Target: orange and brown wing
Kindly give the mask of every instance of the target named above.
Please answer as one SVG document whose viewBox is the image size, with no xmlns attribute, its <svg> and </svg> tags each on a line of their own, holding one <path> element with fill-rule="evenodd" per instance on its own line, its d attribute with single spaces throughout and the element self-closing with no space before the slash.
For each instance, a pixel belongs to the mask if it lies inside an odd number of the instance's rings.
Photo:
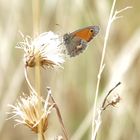
<svg viewBox="0 0 140 140">
<path fill-rule="evenodd" d="M 96 36 L 96 35 L 99 31 L 99 27 L 97 26 L 90 26 L 80 29 L 68 34 L 67 33 L 63 36 L 65 47 L 66 45 L 67 54 L 71 56 L 69 57 L 73 57 L 80 54 L 81 53 L 87 48 L 87 43 L 92 40 L 93 37 Z"/>
<path fill-rule="evenodd" d="M 99 27 L 97 26 L 90 26 L 83 28 L 71 33 L 72 34 L 75 36 L 80 38 L 88 42 L 92 40 L 92 39 L 99 31 Z"/>
</svg>

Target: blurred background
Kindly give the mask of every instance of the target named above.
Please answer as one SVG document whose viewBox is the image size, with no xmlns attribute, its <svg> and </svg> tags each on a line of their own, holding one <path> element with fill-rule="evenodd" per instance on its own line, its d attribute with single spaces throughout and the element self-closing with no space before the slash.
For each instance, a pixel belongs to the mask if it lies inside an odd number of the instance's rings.
<svg viewBox="0 0 140 140">
<path fill-rule="evenodd" d="M 100 26 L 100 33 L 89 44 L 89 46 L 85 52 L 74 58 L 67 59 L 64 65 L 64 69 L 46 70 L 42 69 L 41 82 L 42 80 L 41 90 L 44 97 L 46 97 L 47 92 L 46 87 L 50 86 L 54 97 L 61 111 L 64 122 L 69 135 L 72 140 L 91 140 L 91 119 L 88 115 L 93 105 L 98 73 L 106 28 L 112 3 L 112 0 L 74 0 L 40 0 L 39 11 L 39 27 L 40 33 L 48 31 L 52 31 L 61 35 L 68 32 L 71 32 L 80 28 L 91 25 L 96 25 Z M 114 9 L 119 10 L 128 6 L 132 6 L 133 8 L 123 12 L 123 18 L 116 20 L 112 25 L 109 37 L 105 59 L 105 68 L 103 72 L 99 91 L 98 106 L 107 92 L 118 82 L 123 82 L 114 92 L 120 94 L 121 98 L 121 102 L 116 107 L 107 109 L 102 116 L 102 122 L 97 139 L 100 140 L 136 140 L 140 139 L 140 80 L 140 20 L 139 16 L 140 10 L 140 1 L 124 0 L 118 0 Z M 38 137 L 25 126 L 21 125 L 14 128 L 15 123 L 13 119 L 7 121 L 7 116 L 6 112 L 10 111 L 7 105 L 10 104 L 14 104 L 22 93 L 29 93 L 29 88 L 25 80 L 24 74 L 23 51 L 15 48 L 16 44 L 23 40 L 19 32 L 20 31 L 25 35 L 33 36 L 34 21 L 33 21 L 34 1 L 24 0 L 0 0 L 0 140 L 34 140 Z M 55 136 L 62 135 L 62 130 L 55 112 L 53 111 L 49 120 L 49 127 L 45 134 L 46 139 L 53 140 Z M 29 70 L 31 82 L 34 83 L 34 71 L 31 69 Z"/>
</svg>

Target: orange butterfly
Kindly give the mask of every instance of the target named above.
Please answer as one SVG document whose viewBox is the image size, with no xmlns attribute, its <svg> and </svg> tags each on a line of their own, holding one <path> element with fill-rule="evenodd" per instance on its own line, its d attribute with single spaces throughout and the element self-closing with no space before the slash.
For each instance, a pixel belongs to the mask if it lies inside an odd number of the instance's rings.
<svg viewBox="0 0 140 140">
<path fill-rule="evenodd" d="M 91 41 L 93 38 L 93 37 L 97 35 L 99 31 L 99 26 L 90 26 L 83 28 L 75 31 L 71 33 L 68 33 L 64 34 L 63 38 L 64 42 L 64 44 L 66 47 L 66 49 L 69 56 L 70 54 L 70 57 L 73 57 L 80 54 L 81 53 L 86 49 L 87 45 L 87 43 Z"/>
</svg>

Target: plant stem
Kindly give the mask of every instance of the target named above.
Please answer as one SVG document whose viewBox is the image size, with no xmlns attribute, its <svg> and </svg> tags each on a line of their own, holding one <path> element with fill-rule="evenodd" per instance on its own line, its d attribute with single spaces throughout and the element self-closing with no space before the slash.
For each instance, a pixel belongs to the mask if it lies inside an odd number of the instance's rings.
<svg viewBox="0 0 140 140">
<path fill-rule="evenodd" d="M 24 71 L 25 78 L 29 86 L 32 91 L 32 92 L 36 93 L 36 92 L 32 86 L 29 80 L 29 78 L 27 72 L 27 66 L 26 68 L 25 66 Z"/>
<path fill-rule="evenodd" d="M 109 95 L 110 95 L 112 91 L 118 87 L 121 83 L 122 82 L 120 82 L 116 84 L 107 94 L 104 99 L 101 107 L 102 109 L 105 108 L 105 104 Z"/>
<path fill-rule="evenodd" d="M 54 106 L 56 110 L 57 115 L 59 119 L 60 125 L 61 123 L 62 128 L 65 138 L 65 140 L 69 140 L 67 132 L 65 127 L 63 121 L 59 108 L 56 103 L 51 93 L 51 90 L 48 86 L 47 90 L 48 88 L 48 95 L 50 95 L 51 99 L 55 106 Z"/>
<path fill-rule="evenodd" d="M 32 0 L 32 4 L 33 18 L 33 35 L 35 36 L 39 34 L 39 26 L 40 18 L 39 20 L 40 16 L 40 0 Z M 35 70 L 35 89 L 37 93 L 38 97 L 41 97 L 41 86 L 39 85 L 41 85 L 40 81 L 41 83 L 40 76 L 40 67 L 39 60 L 37 59 L 35 59 L 36 63 Z M 42 120 L 39 124 L 38 129 L 38 133 L 39 131 L 38 136 L 38 140 L 43 140 L 45 139 L 42 131 Z M 38 114 L 40 118 L 42 114 L 41 107 L 42 109 L 42 103 L 41 100 L 38 104 Z"/>
<path fill-rule="evenodd" d="M 112 21 L 111 18 L 112 20 L 113 15 L 116 2 L 116 0 L 114 0 L 112 6 L 109 18 L 108 23 L 106 30 L 104 41 L 103 49 L 101 59 L 99 71 L 97 79 L 96 91 L 95 94 L 94 105 L 93 109 L 92 124 L 92 135 L 91 140 L 95 140 L 96 138 L 94 134 L 94 129 L 95 125 L 94 120 L 95 122 L 96 111 L 97 101 L 99 90 L 100 82 L 102 73 L 105 65 L 104 66 L 104 61 L 107 45 L 108 39 L 111 25 Z"/>
<path fill-rule="evenodd" d="M 40 0 L 32 0 L 32 5 L 33 19 L 33 34 L 34 36 L 39 34 L 39 30 L 40 24 L 39 26 L 40 22 L 39 24 L 40 20 Z"/>
<path fill-rule="evenodd" d="M 38 136 L 40 140 L 45 140 L 45 137 L 43 133 L 38 133 Z"/>
</svg>

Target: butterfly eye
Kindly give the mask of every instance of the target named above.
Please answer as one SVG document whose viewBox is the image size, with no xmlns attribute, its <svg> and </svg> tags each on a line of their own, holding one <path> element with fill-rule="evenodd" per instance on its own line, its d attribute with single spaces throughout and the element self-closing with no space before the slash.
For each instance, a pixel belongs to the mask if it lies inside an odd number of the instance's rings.
<svg viewBox="0 0 140 140">
<path fill-rule="evenodd" d="M 90 32 L 93 33 L 94 32 L 93 29 L 90 29 Z"/>
</svg>

